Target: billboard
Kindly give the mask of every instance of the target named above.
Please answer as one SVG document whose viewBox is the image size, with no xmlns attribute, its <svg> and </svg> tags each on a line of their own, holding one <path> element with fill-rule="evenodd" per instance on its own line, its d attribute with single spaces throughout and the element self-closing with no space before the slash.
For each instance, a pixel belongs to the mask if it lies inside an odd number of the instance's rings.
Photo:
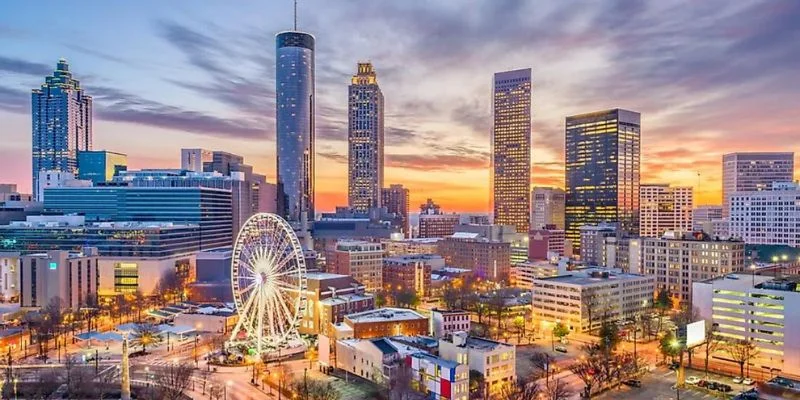
<svg viewBox="0 0 800 400">
<path fill-rule="evenodd" d="M 686 347 L 691 348 L 703 343 L 705 340 L 706 332 L 704 319 L 696 322 L 691 323 L 686 326 Z"/>
</svg>

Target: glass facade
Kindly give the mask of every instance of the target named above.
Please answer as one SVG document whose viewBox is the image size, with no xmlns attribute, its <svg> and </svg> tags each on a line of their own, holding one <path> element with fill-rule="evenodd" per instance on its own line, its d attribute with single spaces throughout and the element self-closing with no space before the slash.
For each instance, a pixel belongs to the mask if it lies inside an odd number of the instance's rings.
<svg viewBox="0 0 800 400">
<path fill-rule="evenodd" d="M 78 80 L 73 79 L 66 59 L 60 59 L 53 75 L 45 78 L 45 83 L 38 89 L 32 90 L 31 103 L 32 131 L 32 173 L 33 193 L 38 193 L 39 171 L 46 170 L 55 170 L 73 173 L 77 172 L 77 151 L 92 149 L 92 98 L 84 93 Z"/>
<path fill-rule="evenodd" d="M 78 175 L 78 179 L 89 180 L 95 184 L 110 181 L 121 172 L 127 170 L 127 156 L 123 154 L 106 151 L 79 151 L 77 155 Z"/>
<path fill-rule="evenodd" d="M 371 63 L 358 63 L 358 73 L 353 76 L 349 87 L 348 132 L 348 199 L 350 207 L 361 213 L 367 213 L 371 207 L 381 207 L 381 190 L 383 186 L 384 166 L 384 100 L 383 95 L 378 85 L 375 71 Z"/>
<path fill-rule="evenodd" d="M 302 222 L 301 214 L 306 213 L 308 221 L 314 221 L 314 104 L 315 100 L 314 67 L 314 38 L 310 34 L 292 31 L 279 33 L 276 37 L 276 127 L 277 190 L 278 214 L 291 223 Z"/>
<path fill-rule="evenodd" d="M 495 224 L 511 225 L 516 227 L 517 232 L 528 232 L 530 225 L 530 190 L 531 144 L 530 132 L 531 122 L 531 69 L 518 70 L 496 73 L 494 77 L 493 109 L 492 160 L 492 205 Z"/>
<path fill-rule="evenodd" d="M 196 187 L 186 188 L 92 187 L 85 188 L 54 188 L 46 189 L 44 207 L 46 211 L 84 215 L 87 221 L 126 221 L 149 222 L 170 222 L 178 224 L 199 225 L 201 249 L 208 249 L 232 245 L 233 240 L 231 191 L 226 190 Z"/>
<path fill-rule="evenodd" d="M 640 180 L 640 113 L 619 109 L 608 110 L 566 117 L 566 183 L 565 218 L 567 239 L 571 241 L 575 250 L 580 249 L 580 227 L 589 224 L 595 225 L 602 222 L 617 223 L 619 229 L 632 235 L 638 235 L 639 192 Z"/>
</svg>

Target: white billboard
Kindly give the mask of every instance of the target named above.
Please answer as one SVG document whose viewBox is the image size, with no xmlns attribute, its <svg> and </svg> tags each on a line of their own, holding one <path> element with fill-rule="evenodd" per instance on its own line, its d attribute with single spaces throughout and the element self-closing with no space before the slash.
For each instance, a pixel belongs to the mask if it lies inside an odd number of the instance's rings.
<svg viewBox="0 0 800 400">
<path fill-rule="evenodd" d="M 687 325 L 686 330 L 686 347 L 689 348 L 702 344 L 705 340 L 706 333 L 705 328 L 705 320 L 699 320 L 701 321 L 694 322 Z"/>
</svg>

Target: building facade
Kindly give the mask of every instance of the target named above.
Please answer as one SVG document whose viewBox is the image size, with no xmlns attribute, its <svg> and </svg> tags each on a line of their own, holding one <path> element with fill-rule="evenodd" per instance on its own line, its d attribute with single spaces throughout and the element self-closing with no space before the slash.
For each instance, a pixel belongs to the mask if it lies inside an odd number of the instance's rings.
<svg viewBox="0 0 800 400">
<path fill-rule="evenodd" d="M 78 179 L 91 181 L 95 186 L 99 183 L 110 181 L 121 172 L 127 170 L 127 155 L 119 153 L 103 150 L 94 151 L 90 150 L 88 151 L 80 151 L 77 153 L 78 175 Z"/>
<path fill-rule="evenodd" d="M 20 305 L 24 308 L 43 308 L 55 299 L 59 300 L 62 307 L 76 310 L 89 304 L 91 298 L 96 296 L 99 283 L 97 266 L 98 260 L 96 249 L 86 248 L 81 252 L 74 252 L 55 250 L 44 253 L 31 254 L 22 256 L 20 262 Z"/>
<path fill-rule="evenodd" d="M 292 31 L 277 33 L 276 40 L 276 120 L 277 206 L 278 214 L 291 223 L 301 223 L 314 220 L 315 166 L 315 78 L 314 37 L 307 33 Z"/>
<path fill-rule="evenodd" d="M 78 166 L 77 151 L 92 150 L 92 97 L 86 94 L 80 85 L 79 81 L 73 78 L 68 62 L 63 58 L 58 61 L 56 69 L 52 76 L 47 76 L 40 88 L 32 90 L 31 103 L 32 131 L 32 176 L 33 192 L 38 193 L 39 172 L 43 170 L 61 171 L 76 174 Z"/>
<path fill-rule="evenodd" d="M 566 235 L 576 251 L 581 247 L 580 239 L 580 226 L 605 222 L 617 222 L 620 230 L 638 236 L 640 168 L 640 149 L 641 117 L 639 113 L 621 109 L 608 110 L 566 117 L 566 150 L 565 154 L 566 174 L 566 188 L 565 213 Z"/>
<path fill-rule="evenodd" d="M 405 238 L 411 238 L 411 233 L 409 215 L 409 208 L 410 200 L 409 189 L 405 188 L 402 184 L 393 184 L 386 188 L 381 189 L 381 205 L 387 209 L 387 212 L 395 214 L 396 227 L 400 228 Z"/>
<path fill-rule="evenodd" d="M 723 185 L 722 189 L 723 201 L 722 207 L 723 217 L 728 217 L 730 212 L 730 197 L 734 192 L 767 190 L 771 189 L 774 182 L 794 182 L 794 152 L 750 152 L 748 153 L 731 153 L 722 155 L 723 178 Z"/>
<path fill-rule="evenodd" d="M 642 238 L 642 255 L 643 269 L 647 275 L 655 277 L 656 291 L 665 290 L 669 292 L 673 299 L 673 306 L 677 308 L 682 303 L 690 302 L 693 282 L 703 281 L 743 270 L 745 261 L 744 250 L 744 242 L 732 240 L 719 240 L 701 232 L 686 234 L 667 232 L 662 238 Z"/>
<path fill-rule="evenodd" d="M 722 219 L 723 217 L 722 206 L 714 205 L 701 205 L 693 209 L 692 216 L 692 231 L 703 231 L 705 224 L 713 221 Z"/>
<path fill-rule="evenodd" d="M 424 316 L 410 309 L 384 307 L 377 309 L 346 315 L 344 319 L 344 323 L 352 332 L 352 337 L 358 339 L 364 339 L 393 336 L 420 336 L 427 335 L 429 331 L 429 320 Z"/>
<path fill-rule="evenodd" d="M 377 81 L 376 72 L 370 62 L 358 63 L 357 72 L 351 79 L 349 89 L 348 128 L 348 198 L 350 207 L 360 212 L 366 212 L 373 207 L 380 207 L 382 203 L 382 195 L 384 168 L 384 98 Z"/>
<path fill-rule="evenodd" d="M 580 254 L 580 260 L 587 265 L 604 266 L 606 258 L 605 249 L 606 251 L 606 238 L 617 236 L 617 226 L 610 224 L 602 223 L 597 225 L 585 225 L 579 228 L 581 241 Z"/>
<path fill-rule="evenodd" d="M 684 186 L 671 186 L 667 184 L 641 184 L 639 192 L 640 202 L 639 225 L 639 237 L 658 237 L 667 231 L 692 231 L 693 221 L 693 188 Z"/>
<path fill-rule="evenodd" d="M 19 302 L 19 277 L 21 252 L 17 251 L 0 251 L 0 301 L 5 302 Z"/>
<path fill-rule="evenodd" d="M 531 196 L 532 202 L 531 229 L 543 229 L 549 225 L 553 225 L 557 229 L 565 229 L 565 193 L 563 189 L 550 187 L 534 187 Z"/>
<path fill-rule="evenodd" d="M 468 365 L 470 370 L 475 370 L 483 375 L 490 398 L 499 397 L 506 386 L 516 381 L 516 347 L 512 345 L 481 338 L 468 336 L 466 332 L 458 332 L 447 338 L 439 339 L 439 354 L 441 358 L 461 364 Z"/>
<path fill-rule="evenodd" d="M 471 327 L 470 312 L 462 310 L 442 310 L 434 308 L 431 312 L 430 318 L 431 322 L 431 333 L 433 337 L 440 338 L 447 337 L 457 332 L 469 332 Z"/>
<path fill-rule="evenodd" d="M 548 260 L 553 252 L 559 256 L 565 256 L 565 242 L 566 238 L 564 230 L 558 229 L 553 225 L 549 225 L 542 229 L 537 229 L 529 231 L 528 250 L 528 260 Z"/>
<path fill-rule="evenodd" d="M 346 315 L 357 313 L 374 309 L 374 296 L 365 293 L 366 287 L 348 275 L 314 272 L 308 272 L 307 277 L 307 305 L 300 324 L 299 330 L 300 334 L 310 334 L 314 335 L 321 334 L 332 336 L 332 324 L 343 322 Z"/>
<path fill-rule="evenodd" d="M 520 232 L 527 232 L 530 227 L 531 114 L 531 68 L 495 73 L 493 81 L 493 126 L 491 142 L 492 153 L 491 164 L 492 181 L 491 196 L 494 224 L 512 225 Z"/>
<path fill-rule="evenodd" d="M 455 228 L 460 222 L 460 215 L 456 214 L 446 214 L 442 212 L 440 206 L 434 202 L 429 198 L 426 203 L 420 206 L 419 225 L 419 238 L 439 238 L 449 236 L 455 233 Z"/>
<path fill-rule="evenodd" d="M 796 183 L 776 183 L 772 183 L 772 190 L 735 192 L 729 196 L 730 213 L 729 218 L 729 236 L 743 240 L 746 244 L 769 245 L 786 245 L 794 247 L 800 247 L 800 186 Z"/>
<path fill-rule="evenodd" d="M 204 171 L 204 164 L 213 162 L 213 153 L 209 150 L 198 148 L 193 148 L 191 149 L 181 149 L 181 169 L 199 173 Z"/>
<path fill-rule="evenodd" d="M 467 400 L 469 396 L 469 369 L 467 365 L 461 364 L 419 351 L 406 357 L 406 362 L 411 369 L 412 381 L 411 385 L 416 390 L 424 394 L 426 399 L 437 400 Z"/>
<path fill-rule="evenodd" d="M 431 279 L 432 265 L 428 261 L 430 257 L 424 256 L 403 256 L 387 257 L 383 259 L 383 286 L 387 293 L 394 293 L 411 290 L 415 292 L 419 299 L 426 299 L 431 297 Z M 439 261 L 438 256 L 432 260 Z"/>
<path fill-rule="evenodd" d="M 376 243 L 363 241 L 345 240 L 337 241 L 336 248 L 326 254 L 326 266 L 327 272 L 335 274 L 349 275 L 357 281 L 365 285 L 367 291 L 374 292 L 382 288 L 383 280 L 383 252 L 380 243 Z"/>
<path fill-rule="evenodd" d="M 475 276 L 496 281 L 509 278 L 511 257 L 510 243 L 506 242 L 491 241 L 480 237 L 476 234 L 458 233 L 439 241 L 437 253 L 443 257 L 446 265 L 470 270 Z"/>
</svg>

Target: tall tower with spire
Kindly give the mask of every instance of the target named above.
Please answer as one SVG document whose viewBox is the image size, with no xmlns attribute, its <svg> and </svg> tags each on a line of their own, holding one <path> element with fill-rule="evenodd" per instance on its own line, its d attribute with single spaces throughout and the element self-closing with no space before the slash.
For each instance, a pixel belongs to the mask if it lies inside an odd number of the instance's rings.
<svg viewBox="0 0 800 400">
<path fill-rule="evenodd" d="M 377 75 L 371 63 L 367 62 L 359 62 L 357 72 L 351 79 L 349 90 L 348 129 L 348 198 L 349 206 L 366 215 L 371 207 L 380 207 L 384 176 L 384 98 L 377 81 Z"/>
</svg>

